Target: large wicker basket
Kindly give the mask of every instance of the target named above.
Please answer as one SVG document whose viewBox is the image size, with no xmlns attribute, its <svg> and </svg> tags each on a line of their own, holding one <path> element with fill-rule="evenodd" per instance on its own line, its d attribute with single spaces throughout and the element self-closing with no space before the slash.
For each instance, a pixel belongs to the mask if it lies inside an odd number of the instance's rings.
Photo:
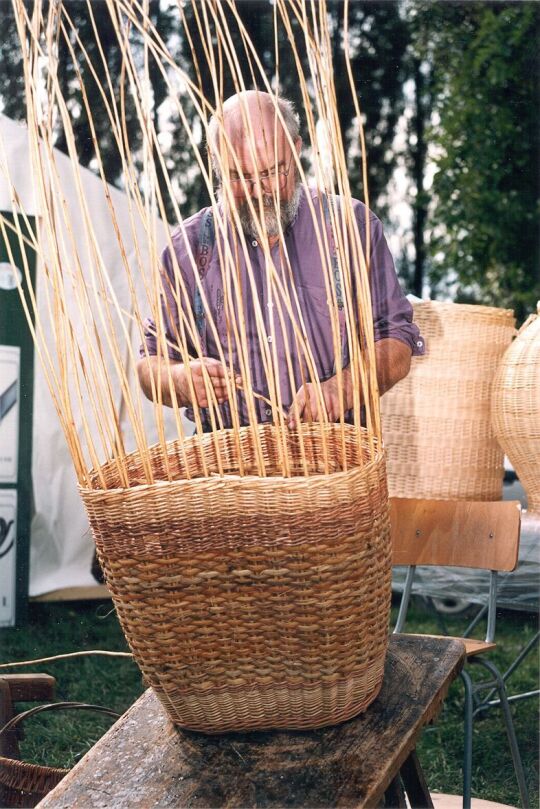
<svg viewBox="0 0 540 809">
<path fill-rule="evenodd" d="M 287 479 L 278 475 L 278 429 L 268 425 L 258 427 L 268 476 L 256 476 L 251 430 L 241 430 L 239 444 L 229 430 L 168 447 L 167 462 L 177 480 L 117 489 L 113 462 L 101 469 L 111 489 L 82 491 L 103 568 L 125 633 L 138 664 L 176 725 L 208 732 L 270 728 L 312 728 L 342 721 L 364 710 L 380 690 L 386 650 L 390 599 L 391 563 L 385 466 L 382 451 L 367 462 L 367 437 L 351 426 L 343 442 L 341 428 L 328 426 L 326 437 L 331 474 L 322 473 L 323 448 L 320 427 L 302 427 L 311 476 L 302 476 L 299 447 L 287 436 L 295 475 Z M 191 470 L 204 455 L 210 476 L 185 479 L 184 453 L 188 454 Z M 165 477 L 163 452 L 150 450 L 150 461 L 157 477 Z M 140 476 L 140 458 L 134 454 L 128 459 L 134 485 Z M 216 443 L 226 474 L 217 474 Z M 245 467 L 243 476 L 238 475 L 240 446 Z"/>
<path fill-rule="evenodd" d="M 531 315 L 522 327 L 516 339 L 506 352 L 501 363 L 494 382 L 492 398 L 492 421 L 495 434 L 500 444 L 508 456 L 526 490 L 528 511 L 540 512 L 540 315 L 540 302 L 538 308 L 538 315 Z"/>
<path fill-rule="evenodd" d="M 411 370 L 408 376 L 382 397 L 381 404 L 384 443 L 387 453 L 388 487 L 390 496 L 441 499 L 496 500 L 502 497 L 503 453 L 496 440 L 491 425 L 491 390 L 497 367 L 515 332 L 513 311 L 483 306 L 427 301 L 414 304 L 414 319 L 425 339 L 427 350 L 426 356 L 413 358 Z"/>
</svg>

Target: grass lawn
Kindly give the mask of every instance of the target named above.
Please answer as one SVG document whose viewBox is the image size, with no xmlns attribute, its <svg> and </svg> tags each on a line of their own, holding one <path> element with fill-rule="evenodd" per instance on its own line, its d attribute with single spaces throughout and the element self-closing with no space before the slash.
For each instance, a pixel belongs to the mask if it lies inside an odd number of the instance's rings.
<svg viewBox="0 0 540 809">
<path fill-rule="evenodd" d="M 128 651 L 111 602 L 78 602 L 58 604 L 38 603 L 30 605 L 28 625 L 0 630 L 2 662 L 30 659 L 85 649 Z M 140 671 L 130 659 L 91 656 L 27 667 L 22 670 L 46 672 L 57 678 L 57 699 L 81 701 L 104 705 L 122 713 L 144 690 Z M 25 760 L 54 766 L 71 767 L 109 727 L 113 720 L 100 715 L 80 712 L 52 712 L 28 720 L 25 726 L 25 739 L 21 743 L 21 754 Z M 454 683 L 437 723 L 424 729 L 418 751 L 431 790 L 461 795 L 461 766 L 463 731 L 462 716 L 463 689 L 459 680 Z M 474 723 L 473 796 L 518 806 L 519 799 L 503 724 L 498 709 L 493 709 Z M 513 704 L 512 708 L 531 795 L 531 807 L 538 806 L 538 758 L 539 748 L 537 697 Z M 538 616 L 505 610 L 499 614 L 497 630 L 498 646 L 491 658 L 504 670 L 523 646 L 537 632 Z M 509 693 L 538 689 L 538 653 L 535 649 L 510 680 Z M 412 605 L 407 631 L 442 633 L 432 613 L 420 599 Z M 459 634 L 465 626 L 463 619 L 451 618 L 448 622 L 449 632 Z"/>
</svg>

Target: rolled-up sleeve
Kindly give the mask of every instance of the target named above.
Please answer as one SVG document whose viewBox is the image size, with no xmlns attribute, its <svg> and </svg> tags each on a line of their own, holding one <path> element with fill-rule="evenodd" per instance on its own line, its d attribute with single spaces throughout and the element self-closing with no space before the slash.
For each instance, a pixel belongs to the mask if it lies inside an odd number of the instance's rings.
<svg viewBox="0 0 540 809">
<path fill-rule="evenodd" d="M 398 339 L 410 347 L 413 355 L 421 355 L 425 353 L 425 342 L 413 320 L 413 307 L 407 299 L 399 283 L 392 257 L 385 238 L 380 220 L 372 215 L 370 221 L 371 235 L 370 284 L 375 341 L 389 338 Z"/>
</svg>

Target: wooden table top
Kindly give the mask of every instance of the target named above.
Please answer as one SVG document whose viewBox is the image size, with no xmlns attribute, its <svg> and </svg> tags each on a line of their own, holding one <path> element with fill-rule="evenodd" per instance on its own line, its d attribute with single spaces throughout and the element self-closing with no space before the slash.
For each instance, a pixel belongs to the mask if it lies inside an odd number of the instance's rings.
<svg viewBox="0 0 540 809">
<path fill-rule="evenodd" d="M 147 691 L 84 757 L 52 792 L 39 805 L 40 809 L 120 807 L 254 807 L 307 807 L 376 806 L 416 743 L 423 726 L 436 716 L 451 684 L 464 662 L 464 645 L 452 639 L 395 634 L 390 640 L 383 685 L 379 696 L 363 714 L 340 725 L 311 731 L 271 731 L 211 736 L 175 728 L 151 690 Z"/>
</svg>

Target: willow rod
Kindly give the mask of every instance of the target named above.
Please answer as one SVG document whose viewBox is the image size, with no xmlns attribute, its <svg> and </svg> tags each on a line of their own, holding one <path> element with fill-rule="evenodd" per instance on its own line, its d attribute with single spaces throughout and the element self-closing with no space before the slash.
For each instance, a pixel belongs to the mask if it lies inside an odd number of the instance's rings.
<svg viewBox="0 0 540 809">
<path fill-rule="evenodd" d="M 328 305 L 337 384 L 341 454 L 346 469 L 346 430 L 343 388 L 344 336 L 348 350 L 353 393 L 353 421 L 359 431 L 364 407 L 369 438 L 379 438 L 378 404 L 369 295 L 369 208 L 364 139 L 359 107 L 355 98 L 367 208 L 365 254 L 351 203 L 345 152 L 337 115 L 330 36 L 325 3 L 277 0 L 273 13 L 276 89 L 272 87 L 233 0 L 192 2 L 193 36 L 190 31 L 185 8 L 179 9 L 185 37 L 193 44 L 196 35 L 210 71 L 216 106 L 204 94 L 202 65 L 196 61 L 194 79 L 178 66 L 150 19 L 147 3 L 106 0 L 121 58 L 119 91 L 107 65 L 91 3 L 86 2 L 98 48 L 99 74 L 66 8 L 50 3 L 45 20 L 41 1 L 35 4 L 31 20 L 21 0 L 13 0 L 22 46 L 33 164 L 44 214 L 41 232 L 51 260 L 44 264 L 45 292 L 58 357 L 47 359 L 48 346 L 39 349 L 49 365 L 45 375 L 76 461 L 78 480 L 85 486 L 92 468 L 97 473 L 100 487 L 106 485 L 99 471 L 104 455 L 115 463 L 121 485 L 131 485 L 123 423 L 125 419 L 142 461 L 145 482 L 154 483 L 141 392 L 131 386 L 137 360 L 132 333 L 138 329 L 143 345 L 141 287 L 155 322 L 158 377 L 152 377 L 155 423 L 167 480 L 175 476 L 169 463 L 162 397 L 168 389 L 187 478 L 192 474 L 184 447 L 186 436 L 168 352 L 175 348 L 184 364 L 198 439 L 203 440 L 203 421 L 189 364 L 192 359 L 204 360 L 204 349 L 182 268 L 178 266 L 172 237 L 165 238 L 175 273 L 165 310 L 160 303 L 164 288 L 158 265 L 157 214 L 165 219 L 166 207 L 160 180 L 171 200 L 207 325 L 224 368 L 231 421 L 238 451 L 241 427 L 240 402 L 246 409 L 258 476 L 268 474 L 258 432 L 257 400 L 269 404 L 276 432 L 280 472 L 286 477 L 295 473 L 289 443 L 286 406 L 280 376 L 281 363 L 293 395 L 298 384 L 292 357 L 296 355 L 301 382 L 309 393 L 307 419 L 312 403 L 319 415 L 312 428 L 320 432 L 324 472 L 331 470 L 327 436 L 328 421 L 322 388 L 299 297 L 291 275 L 291 261 L 278 215 L 282 203 L 279 183 L 270 188 L 279 231 L 282 274 L 275 265 L 268 242 L 262 186 L 257 184 L 257 194 L 250 192 L 225 124 L 222 95 L 226 72 L 238 94 L 247 90 L 241 63 L 244 59 L 253 84 L 261 86 L 274 100 L 274 160 L 277 156 L 277 129 L 282 127 L 300 183 L 308 181 L 279 107 L 280 25 L 287 33 L 305 107 L 313 171 L 321 197 L 332 201 L 338 191 L 341 203 L 328 205 L 333 247 L 322 215 L 308 193 L 306 198 L 322 263 L 322 277 Z M 53 146 L 54 122 L 62 122 L 71 161 L 76 162 L 77 149 L 70 112 L 59 81 L 57 53 L 61 40 L 66 42 L 89 123 L 98 172 L 106 190 L 105 175 L 92 108 L 79 64 L 80 53 L 96 82 L 122 166 L 139 281 L 137 285 L 112 198 L 105 190 L 105 199 L 127 286 L 128 305 L 120 299 L 103 254 L 78 170 L 72 176 L 85 241 L 80 249 L 64 198 Z M 174 184 L 160 147 L 149 90 L 151 65 L 159 69 L 211 202 L 224 295 L 225 343 L 221 341 L 178 203 L 174 199 Z M 262 259 L 260 270 L 244 259 L 249 252 L 231 185 L 230 170 L 239 174 L 247 207 L 257 229 Z M 183 92 L 199 115 L 207 141 L 210 116 L 217 122 L 217 144 L 212 144 L 214 167 L 203 153 L 204 144 L 194 132 L 179 95 L 174 93 L 174 81 L 182 82 Z M 203 364 L 203 376 L 218 474 L 224 475 L 218 434 L 225 426 L 211 380 Z M 248 291 L 252 301 L 255 336 L 267 390 L 254 390 L 245 317 Z M 127 98 L 138 115 L 144 183 L 141 192 L 126 127 Z M 317 153 L 317 116 L 326 130 L 334 176 L 328 176 Z M 257 157 L 255 121 L 241 108 L 247 148 L 253 162 Z M 267 318 L 257 297 L 258 272 L 264 273 L 272 309 Z M 308 56 L 309 74 L 304 72 L 290 18 L 295 19 Z M 278 356 L 275 342 L 267 341 L 267 329 L 285 334 L 285 357 Z M 303 475 L 312 473 L 301 430 L 297 438 Z M 333 274 L 333 261 L 346 300 L 340 317 Z M 141 220 L 151 265 L 144 266 L 137 220 Z M 40 65 L 49 65 L 46 81 L 47 104 L 42 105 Z M 217 200 L 211 173 L 216 167 L 221 177 L 221 197 Z M 243 51 L 235 50 L 229 19 L 237 26 Z M 30 291 L 28 313 L 40 317 Z M 137 69 L 137 41 L 141 41 L 142 73 Z M 37 343 L 45 341 L 39 323 L 34 331 Z M 349 81 L 353 87 L 347 43 L 345 53 Z M 247 286 L 240 280 L 239 267 L 244 260 Z M 242 398 L 237 398 L 237 374 L 242 378 Z M 68 253 L 74 258 L 69 269 L 62 263 Z M 232 366 L 233 346 L 237 352 L 238 368 Z M 201 452 L 204 476 L 211 473 Z M 166 334 L 166 316 L 175 333 Z M 14 228 L 23 242 L 25 236 L 15 222 Z M 285 333 L 291 323 L 292 346 Z"/>
</svg>

